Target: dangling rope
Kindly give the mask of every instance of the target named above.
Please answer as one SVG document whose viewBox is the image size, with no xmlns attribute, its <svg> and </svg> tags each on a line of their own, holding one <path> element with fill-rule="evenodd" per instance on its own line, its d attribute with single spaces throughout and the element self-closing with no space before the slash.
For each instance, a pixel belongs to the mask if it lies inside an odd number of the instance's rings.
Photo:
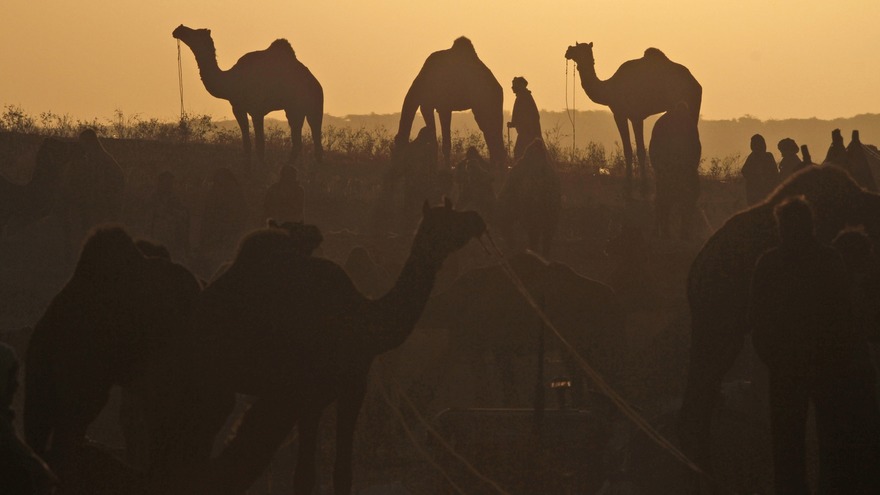
<svg viewBox="0 0 880 495">
<path fill-rule="evenodd" d="M 185 119 L 186 114 L 185 110 L 184 101 L 183 80 L 182 73 L 182 62 L 180 41 L 178 38 L 177 43 L 177 57 L 178 79 L 179 84 L 180 106 L 180 112 L 181 122 Z"/>
<path fill-rule="evenodd" d="M 566 112 L 572 128 L 572 140 L 571 161 L 574 162 L 576 155 L 576 127 L 575 123 L 576 119 L 576 108 L 575 103 L 576 87 L 575 79 L 577 70 L 572 70 L 572 83 L 571 108 L 569 108 L 568 85 L 569 61 L 567 58 L 565 64 L 565 100 Z"/>
</svg>

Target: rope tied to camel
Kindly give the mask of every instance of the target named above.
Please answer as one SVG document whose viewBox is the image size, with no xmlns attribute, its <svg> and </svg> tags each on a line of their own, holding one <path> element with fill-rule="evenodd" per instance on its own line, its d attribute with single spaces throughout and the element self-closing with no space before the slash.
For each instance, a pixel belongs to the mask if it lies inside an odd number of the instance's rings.
<svg viewBox="0 0 880 495">
<path fill-rule="evenodd" d="M 182 122 L 184 120 L 186 115 L 184 103 L 184 91 L 183 86 L 182 67 L 181 44 L 180 40 L 178 38 L 177 43 L 177 58 L 178 80 L 179 85 L 180 107 L 180 117 Z"/>
<path fill-rule="evenodd" d="M 600 391 L 607 396 L 622 414 L 626 417 L 652 441 L 659 447 L 693 472 L 703 477 L 713 485 L 729 493 L 736 493 L 720 483 L 702 469 L 673 444 L 654 428 L 614 388 L 610 386 L 601 374 L 588 363 L 558 329 L 545 313 L 516 273 L 487 230 L 486 235 L 491 250 L 484 245 L 484 249 L 499 258 L 501 268 L 529 305 L 562 344 Z"/>
<path fill-rule="evenodd" d="M 574 162 L 576 157 L 576 106 L 575 102 L 576 92 L 576 83 L 575 81 L 577 70 L 572 70 L 572 83 L 571 110 L 569 107 L 569 91 L 568 86 L 569 60 L 566 58 L 565 65 L 565 100 L 566 114 L 570 122 L 572 129 L 572 142 L 571 161 Z"/>
</svg>

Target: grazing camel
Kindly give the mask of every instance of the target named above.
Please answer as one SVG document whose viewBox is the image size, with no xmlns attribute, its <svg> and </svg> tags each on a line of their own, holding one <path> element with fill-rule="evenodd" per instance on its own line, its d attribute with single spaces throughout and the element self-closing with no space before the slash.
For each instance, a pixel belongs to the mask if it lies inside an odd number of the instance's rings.
<svg viewBox="0 0 880 495">
<path fill-rule="evenodd" d="M 691 266 L 687 288 L 692 320 L 690 358 L 687 383 L 678 422 L 683 451 L 704 468 L 711 466 L 709 436 L 713 413 L 718 400 L 722 380 L 742 349 L 748 329 L 746 318 L 750 282 L 756 261 L 761 254 L 779 243 L 773 209 L 782 200 L 795 195 L 803 195 L 814 206 L 817 238 L 827 245 L 846 225 L 864 225 L 868 234 L 876 240 L 880 234 L 880 195 L 866 191 L 857 185 L 846 172 L 835 166 L 813 166 L 796 173 L 764 201 L 731 217 L 705 244 Z"/>
<path fill-rule="evenodd" d="M 173 36 L 188 45 L 195 56 L 203 83 L 212 96 L 230 101 L 234 115 L 240 127 L 245 154 L 249 159 L 251 148 L 248 115 L 253 119 L 256 153 L 261 162 L 264 158 L 264 116 L 270 112 L 284 109 L 290 127 L 292 148 L 290 159 L 291 163 L 296 162 L 302 147 L 302 129 L 304 118 L 308 120 L 311 129 L 315 160 L 320 163 L 322 159 L 321 132 L 324 96 L 322 87 L 306 66 L 298 60 L 289 42 L 284 39 L 277 39 L 265 50 L 248 53 L 241 57 L 233 67 L 223 72 L 218 66 L 214 44 L 209 29 L 194 29 L 181 25 L 172 32 Z"/>
<path fill-rule="evenodd" d="M 361 296 L 341 267 L 325 259 L 304 256 L 284 229 L 263 229 L 246 236 L 231 267 L 205 289 L 194 312 L 191 369 L 195 380 L 190 393 L 182 393 L 175 408 L 190 419 L 180 423 L 177 452 L 193 453 L 185 470 L 199 472 L 191 493 L 241 494 L 249 487 L 270 462 L 274 454 L 294 426 L 299 426 L 299 450 L 294 480 L 296 495 L 311 495 L 315 485 L 318 423 L 326 406 L 337 402 L 337 441 L 334 486 L 336 494 L 350 494 L 352 483 L 353 432 L 366 389 L 369 369 L 375 357 L 402 344 L 414 328 L 431 293 L 438 270 L 446 257 L 486 231 L 484 221 L 474 212 L 455 212 L 448 200 L 442 207 L 423 206 L 423 218 L 415 235 L 410 255 L 395 286 L 384 296 L 374 300 Z M 207 462 L 212 440 L 231 410 L 233 392 L 255 396 L 255 402 L 246 413 L 235 436 L 215 461 Z"/>
<path fill-rule="evenodd" d="M 506 154 L 503 141 L 503 89 L 491 71 L 478 57 L 471 41 L 464 37 L 457 38 L 451 48 L 435 52 L 429 55 L 406 95 L 403 105 L 395 145 L 404 145 L 408 143 L 416 110 L 420 109 L 425 122 L 432 135 L 436 136 L 434 110 L 439 114 L 442 136 L 442 148 L 445 164 L 449 168 L 451 157 L 451 116 L 453 111 L 472 110 L 475 119 L 484 136 L 492 162 L 497 168 L 506 161 Z"/>
<path fill-rule="evenodd" d="M 686 67 L 672 61 L 661 51 L 655 48 L 647 48 L 642 58 L 624 62 L 609 79 L 602 81 L 596 75 L 592 43 L 577 43 L 566 50 L 565 58 L 574 61 L 580 74 L 581 84 L 587 95 L 593 102 L 608 106 L 613 114 L 620 135 L 626 161 L 627 195 L 631 193 L 631 185 L 633 154 L 629 131 L 631 121 L 636 142 L 638 163 L 641 177 L 641 191 L 643 195 L 647 194 L 647 182 L 645 161 L 646 153 L 644 139 L 643 122 L 648 116 L 671 110 L 679 101 L 684 101 L 687 105 L 694 123 L 698 122 L 701 104 L 702 87 Z"/>
</svg>

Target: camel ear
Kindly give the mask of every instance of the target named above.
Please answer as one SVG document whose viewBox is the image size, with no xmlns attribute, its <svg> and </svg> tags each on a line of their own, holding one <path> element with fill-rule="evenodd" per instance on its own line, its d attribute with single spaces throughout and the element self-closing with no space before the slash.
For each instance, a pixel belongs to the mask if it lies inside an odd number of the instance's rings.
<svg viewBox="0 0 880 495">
<path fill-rule="evenodd" d="M 426 199 L 423 204 L 423 216 L 427 216 L 430 211 L 430 206 L 428 200 Z"/>
<path fill-rule="evenodd" d="M 452 203 L 450 199 L 448 197 L 444 196 L 444 205 L 446 209 L 451 210 L 452 208 Z"/>
<path fill-rule="evenodd" d="M 593 42 L 589 42 L 588 45 L 588 46 L 592 48 L 593 46 Z"/>
</svg>

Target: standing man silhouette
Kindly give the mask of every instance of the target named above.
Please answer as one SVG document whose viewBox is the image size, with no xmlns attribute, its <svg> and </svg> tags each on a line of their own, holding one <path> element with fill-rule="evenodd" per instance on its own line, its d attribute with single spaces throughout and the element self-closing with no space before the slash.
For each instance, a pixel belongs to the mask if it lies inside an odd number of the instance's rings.
<svg viewBox="0 0 880 495">
<path fill-rule="evenodd" d="M 521 158 L 526 148 L 536 139 L 540 139 L 542 135 L 540 123 L 540 115 L 533 97 L 530 90 L 527 89 L 528 81 L 522 77 L 514 77 L 512 83 L 512 89 L 516 96 L 512 114 L 511 121 L 507 123 L 508 128 L 515 128 L 517 132 L 517 138 L 514 150 L 514 159 L 517 160 Z"/>
</svg>

